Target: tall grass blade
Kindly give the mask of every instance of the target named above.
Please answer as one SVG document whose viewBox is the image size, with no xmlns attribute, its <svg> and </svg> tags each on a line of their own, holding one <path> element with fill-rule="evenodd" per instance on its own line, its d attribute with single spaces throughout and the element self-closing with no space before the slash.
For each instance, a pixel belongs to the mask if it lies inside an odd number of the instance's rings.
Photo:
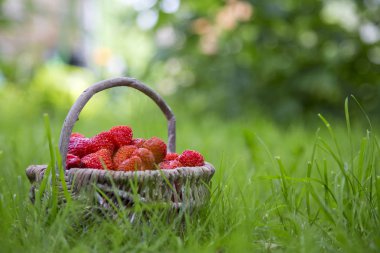
<svg viewBox="0 0 380 253">
<path fill-rule="evenodd" d="M 373 129 L 372 124 L 370 119 L 368 115 L 365 111 L 363 107 L 362 107 L 360 103 L 353 94 L 352 96 L 351 94 L 351 98 L 353 98 L 356 103 L 361 111 L 365 117 L 367 121 L 368 125 L 369 124 L 371 132 Z"/>
<path fill-rule="evenodd" d="M 332 156 L 338 165 L 338 167 L 343 175 L 345 180 L 347 181 L 349 189 L 348 193 L 350 194 L 350 189 L 354 195 L 355 193 L 355 189 L 353 184 L 345 169 L 343 161 L 338 157 L 326 142 L 322 139 L 320 139 L 320 143 L 321 143 L 320 147 Z"/>
<path fill-rule="evenodd" d="M 361 182 L 363 180 L 364 174 L 363 176 L 364 164 L 365 156 L 366 152 L 366 148 L 368 144 L 368 139 L 364 137 L 363 137 L 361 141 L 359 152 L 357 160 L 357 170 L 358 178 Z"/>
<path fill-rule="evenodd" d="M 333 219 L 333 215 L 329 209 L 328 206 L 323 203 L 323 202 L 316 193 L 313 187 L 310 184 L 310 193 L 313 198 L 314 199 L 321 209 L 325 214 L 329 221 L 335 225 L 336 223 L 334 217 Z"/>
<path fill-rule="evenodd" d="M 67 203 L 67 205 L 71 205 L 72 199 L 71 200 L 71 195 L 68 189 L 65 178 L 65 170 L 63 169 L 62 160 L 61 156 L 59 152 L 59 148 L 57 147 L 56 146 L 56 151 L 57 163 L 59 174 L 59 180 L 61 184 L 63 193 L 66 201 Z"/>
<path fill-rule="evenodd" d="M 327 162 L 324 158 L 324 181 L 325 197 L 325 203 L 327 206 L 328 202 L 328 195 L 329 193 L 327 189 L 328 189 L 329 181 L 327 171 Z"/>
<path fill-rule="evenodd" d="M 286 180 L 286 172 L 281 160 L 278 156 L 274 158 L 277 160 L 279 169 L 280 169 L 281 179 L 282 185 L 282 189 L 285 201 L 288 203 L 288 186 Z"/>
<path fill-rule="evenodd" d="M 269 148 L 261 138 L 257 135 L 255 135 L 260 144 L 264 147 L 264 149 L 268 155 L 268 156 L 272 163 L 275 168 L 276 166 L 276 159 L 274 159 L 274 156 L 271 152 Z"/>
<path fill-rule="evenodd" d="M 52 189 L 51 200 L 52 205 L 51 210 L 51 216 L 53 220 L 55 218 L 58 211 L 58 187 L 56 177 L 58 172 L 58 168 L 55 168 L 55 170 L 51 169 L 51 178 L 52 180 L 51 185 Z M 45 128 L 47 135 L 49 147 L 50 157 L 50 164 L 51 168 L 56 167 L 57 163 L 56 162 L 55 155 L 52 138 L 50 121 L 49 118 L 48 114 L 44 114 L 44 118 Z"/>
<path fill-rule="evenodd" d="M 310 198 L 310 180 L 312 165 L 313 164 L 309 161 L 307 165 L 307 183 L 305 200 L 306 202 L 306 209 L 308 217 L 309 222 L 310 224 L 311 219 L 311 215 Z"/>
<path fill-rule="evenodd" d="M 47 188 L 50 176 L 53 166 L 49 163 L 44 173 L 44 175 L 40 184 L 38 188 L 36 196 L 36 200 L 35 202 L 37 207 L 40 208 L 43 200 L 44 195 L 46 195 Z"/>
<path fill-rule="evenodd" d="M 345 115 L 347 131 L 348 136 L 350 145 L 350 167 L 353 168 L 353 162 L 354 158 L 353 149 L 352 134 L 351 129 L 350 116 L 349 111 L 348 98 L 346 98 L 345 101 L 345 105 L 344 107 L 345 111 Z"/>
<path fill-rule="evenodd" d="M 329 132 L 334 142 L 340 161 L 342 161 L 342 157 L 339 145 L 337 139 L 333 130 L 330 123 L 320 114 L 318 114 L 319 118 L 322 120 Z"/>
</svg>

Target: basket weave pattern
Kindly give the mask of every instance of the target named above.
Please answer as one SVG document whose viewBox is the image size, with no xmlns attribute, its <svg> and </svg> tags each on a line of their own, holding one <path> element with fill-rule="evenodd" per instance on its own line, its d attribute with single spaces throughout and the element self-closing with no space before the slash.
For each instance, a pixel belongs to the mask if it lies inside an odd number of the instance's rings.
<svg viewBox="0 0 380 253">
<path fill-rule="evenodd" d="M 171 170 L 159 170 L 129 172 L 86 169 L 70 169 L 65 172 L 65 180 L 69 190 L 74 197 L 78 195 L 82 190 L 86 190 L 94 184 L 104 192 L 115 203 L 117 203 L 115 192 L 126 207 L 134 204 L 131 183 L 136 184 L 139 201 L 143 203 L 151 203 L 170 204 L 171 207 L 178 208 L 185 206 L 198 207 L 206 203 L 209 197 L 209 192 L 208 183 L 214 173 L 214 169 L 211 165 L 206 163 L 204 166 L 188 168 L 184 167 Z M 32 165 L 27 170 L 27 175 L 30 181 L 34 184 L 31 193 L 33 199 L 35 189 L 42 180 L 47 166 L 45 165 Z M 103 199 L 99 199 L 99 204 L 108 208 L 108 203 Z M 117 187 L 117 191 L 113 189 L 111 179 Z M 98 198 L 102 198 L 99 194 Z"/>
</svg>

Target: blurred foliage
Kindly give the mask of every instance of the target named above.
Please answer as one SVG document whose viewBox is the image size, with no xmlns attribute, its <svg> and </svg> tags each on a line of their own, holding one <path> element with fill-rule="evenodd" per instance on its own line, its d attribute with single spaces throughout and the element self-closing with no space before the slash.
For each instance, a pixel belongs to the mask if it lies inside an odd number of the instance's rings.
<svg viewBox="0 0 380 253">
<path fill-rule="evenodd" d="M 356 1 L 298 1 L 294 0 L 258 1 L 215 1 L 209 0 L 190 2 L 160 0 L 141 3 L 139 7 L 128 8 L 139 1 L 120 1 L 113 4 L 107 4 L 103 1 L 95 1 L 101 14 L 97 16 L 95 35 L 91 37 L 96 41 L 94 47 L 95 63 L 88 57 L 87 66 L 94 70 L 96 78 L 114 76 L 119 74 L 133 76 L 150 84 L 154 84 L 161 93 L 168 96 L 173 95 L 194 113 L 214 112 L 227 117 L 238 116 L 257 108 L 281 120 L 286 120 L 313 112 L 341 112 L 344 98 L 353 93 L 370 113 L 380 112 L 380 101 L 377 97 L 380 91 L 380 2 L 376 0 Z M 25 76 L 31 73 L 21 73 L 12 61 L 6 62 L 0 60 L 1 71 L 5 78 L 13 84 L 25 81 Z M 157 15 L 157 19 L 150 27 L 139 24 L 141 16 Z M 119 72 L 109 71 L 110 67 L 105 66 L 108 59 Z M 177 11 L 174 6 L 180 4 Z M 112 58 L 112 53 L 118 56 Z"/>
<path fill-rule="evenodd" d="M 187 71 L 191 71 L 193 80 L 187 80 L 191 85 L 181 86 L 176 95 L 191 107 L 200 102 L 196 97 L 200 93 L 207 94 L 202 101 L 205 109 L 219 110 L 226 116 L 236 115 L 255 106 L 273 113 L 278 117 L 287 118 L 310 111 L 315 112 L 320 110 L 341 111 L 344 98 L 354 93 L 369 111 L 379 111 L 380 77 L 380 3 L 376 1 L 288 1 L 251 1 L 249 6 L 246 2 L 232 1 L 226 2 L 206 1 L 185 3 L 180 12 L 169 20 L 160 22 L 161 26 L 168 25 L 173 28 L 178 37 L 184 37 L 184 40 L 178 40 L 179 45 L 159 49 L 153 61 L 157 66 L 174 58 Z M 162 75 L 167 77 L 174 68 L 170 68 Z M 246 20 L 244 15 L 249 16 L 251 12 L 251 17 Z M 174 81 L 181 80 L 174 76 Z"/>
</svg>

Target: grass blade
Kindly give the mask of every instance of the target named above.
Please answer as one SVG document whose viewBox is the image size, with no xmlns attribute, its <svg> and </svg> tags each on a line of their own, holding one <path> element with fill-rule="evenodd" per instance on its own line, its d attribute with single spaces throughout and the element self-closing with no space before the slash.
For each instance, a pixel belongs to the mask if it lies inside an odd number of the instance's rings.
<svg viewBox="0 0 380 253">
<path fill-rule="evenodd" d="M 274 158 L 277 160 L 279 169 L 280 169 L 281 179 L 282 185 L 282 189 L 285 201 L 288 203 L 288 186 L 286 180 L 286 172 L 281 160 L 278 156 Z"/>
<path fill-rule="evenodd" d="M 329 209 L 328 206 L 323 203 L 323 202 L 316 193 L 313 187 L 310 184 L 310 193 L 313 198 L 317 203 L 321 209 L 325 214 L 329 221 L 335 225 L 336 223 L 334 217 L 333 219 L 333 215 Z"/>
<path fill-rule="evenodd" d="M 327 162 L 328 161 L 324 160 L 324 180 L 325 196 L 325 203 L 327 206 L 328 200 L 328 195 L 329 193 L 327 189 L 328 189 L 329 182 L 328 178 L 327 169 Z"/>
<path fill-rule="evenodd" d="M 60 153 L 59 155 L 59 150 L 57 146 L 56 150 L 57 158 L 57 164 L 59 172 L 59 180 L 61 184 L 63 193 L 66 201 L 68 206 L 69 205 L 70 205 L 72 201 L 70 192 L 69 191 L 66 183 L 65 176 L 65 171 L 62 166 L 62 161 Z"/>
<path fill-rule="evenodd" d="M 311 216 L 310 199 L 310 180 L 312 165 L 313 164 L 309 161 L 307 165 L 307 181 L 306 194 L 305 198 L 306 204 L 306 209 L 308 217 L 309 222 L 309 224 L 311 220 Z"/>
<path fill-rule="evenodd" d="M 350 162 L 350 167 L 353 168 L 353 162 L 354 158 L 353 149 L 352 134 L 351 129 L 350 118 L 348 102 L 348 98 L 346 98 L 345 101 L 345 105 L 344 107 L 345 111 L 345 115 L 347 131 L 348 136 L 350 145 Z"/>
<path fill-rule="evenodd" d="M 342 163 L 342 157 L 338 142 L 336 138 L 335 134 L 329 122 L 320 114 L 318 114 L 319 118 L 323 121 L 330 134 L 330 135 L 332 138 L 334 142 L 338 155 L 337 157 L 339 157 L 339 158 Z"/>
<path fill-rule="evenodd" d="M 354 95 L 351 95 L 351 98 L 353 98 L 359 108 L 365 117 L 367 121 L 367 122 L 369 125 L 371 132 L 373 129 L 372 124 L 370 119 L 369 117 L 362 106 L 361 105 L 359 101 L 358 101 Z"/>
<path fill-rule="evenodd" d="M 50 171 L 51 173 L 51 180 L 52 178 L 51 185 L 52 189 L 51 200 L 52 205 L 51 210 L 51 216 L 53 220 L 55 218 L 58 211 L 58 187 L 56 177 L 58 168 L 56 168 L 57 163 L 56 162 L 55 155 L 52 138 L 50 121 L 49 118 L 48 114 L 44 114 L 44 118 L 45 128 L 47 135 L 49 147 L 50 157 L 50 165 L 52 168 L 55 167 L 55 169 Z"/>
</svg>

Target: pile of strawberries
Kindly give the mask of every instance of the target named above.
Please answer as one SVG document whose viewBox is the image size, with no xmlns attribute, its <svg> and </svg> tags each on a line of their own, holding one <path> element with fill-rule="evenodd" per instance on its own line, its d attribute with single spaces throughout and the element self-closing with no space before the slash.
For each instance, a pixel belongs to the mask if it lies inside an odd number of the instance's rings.
<svg viewBox="0 0 380 253">
<path fill-rule="evenodd" d="M 204 158 L 199 152 L 191 150 L 185 150 L 182 154 L 172 153 L 167 153 L 167 147 L 164 141 L 155 136 L 147 140 L 140 138 L 133 138 L 133 134 L 132 129 L 128 126 L 115 126 L 108 131 L 102 132 L 88 139 L 83 135 L 79 133 L 72 133 L 70 139 L 66 161 L 66 169 L 75 168 L 106 169 L 110 170 L 127 171 L 144 170 L 167 169 L 174 169 L 180 167 L 192 167 L 204 165 Z"/>
</svg>

